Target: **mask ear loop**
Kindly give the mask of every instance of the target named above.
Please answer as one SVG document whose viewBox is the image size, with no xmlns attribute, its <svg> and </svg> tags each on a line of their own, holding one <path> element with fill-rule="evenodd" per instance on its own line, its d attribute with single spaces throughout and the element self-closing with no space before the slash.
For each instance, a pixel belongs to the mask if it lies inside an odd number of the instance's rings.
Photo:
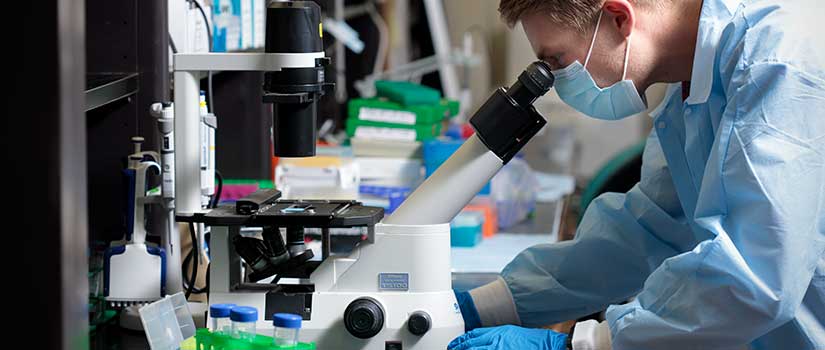
<svg viewBox="0 0 825 350">
<path fill-rule="evenodd" d="M 592 54 L 597 36 L 600 26 L 601 20 L 603 15 L 603 11 L 600 11 L 600 12 L 594 34 L 591 41 L 590 47 L 588 51 L 584 65 L 584 68 L 586 68 L 588 64 Z"/>
<path fill-rule="evenodd" d="M 622 79 L 622 81 L 626 80 L 627 71 L 628 67 L 629 59 L 630 48 L 632 36 L 632 31 L 628 36 L 627 41 L 626 54 L 625 52 L 624 65 Z"/>
</svg>

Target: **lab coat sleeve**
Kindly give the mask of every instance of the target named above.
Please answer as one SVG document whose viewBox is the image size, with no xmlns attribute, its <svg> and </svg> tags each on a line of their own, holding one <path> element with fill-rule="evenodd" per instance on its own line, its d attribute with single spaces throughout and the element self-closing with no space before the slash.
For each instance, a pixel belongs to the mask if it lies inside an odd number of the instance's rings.
<svg viewBox="0 0 825 350">
<path fill-rule="evenodd" d="M 760 63 L 738 72 L 729 87 L 728 101 L 718 134 L 731 137 L 717 137 L 704 173 L 695 216 L 697 223 L 711 234 L 711 239 L 702 242 L 691 251 L 670 258 L 651 274 L 638 298 L 629 304 L 611 307 L 606 311 L 615 349 L 726 349 L 740 347 L 792 320 L 801 304 L 818 262 L 825 253 L 825 149 L 825 82 L 822 78 L 779 63 Z"/>
<path fill-rule="evenodd" d="M 502 276 L 510 290 L 521 324 L 534 327 L 577 318 L 605 309 L 609 304 L 623 301 L 638 293 L 649 274 L 665 259 L 689 249 L 690 230 L 685 220 L 656 133 L 650 133 L 644 152 L 641 182 L 626 194 L 611 193 L 600 196 L 589 206 L 573 241 L 534 246 L 520 253 L 502 272 Z"/>
</svg>

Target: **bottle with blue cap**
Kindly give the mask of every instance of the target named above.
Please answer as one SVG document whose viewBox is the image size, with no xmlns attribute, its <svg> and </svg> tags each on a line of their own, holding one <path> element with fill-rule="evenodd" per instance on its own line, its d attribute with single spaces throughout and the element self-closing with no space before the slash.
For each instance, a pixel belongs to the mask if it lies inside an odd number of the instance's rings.
<svg viewBox="0 0 825 350">
<path fill-rule="evenodd" d="M 256 323 L 258 319 L 258 313 L 256 308 L 244 306 L 237 306 L 232 308 L 230 312 L 231 328 L 231 334 L 233 338 L 249 341 L 253 341 L 256 336 Z"/>
<path fill-rule="evenodd" d="M 213 332 L 227 335 L 231 335 L 231 327 L 230 316 L 231 310 L 237 305 L 233 304 L 214 304 L 209 307 L 209 312 L 211 328 Z"/>
<path fill-rule="evenodd" d="M 281 347 L 295 347 L 298 343 L 299 331 L 301 327 L 302 317 L 298 315 L 286 313 L 274 313 L 273 318 L 274 332 L 273 337 L 274 341 L 274 345 Z"/>
</svg>

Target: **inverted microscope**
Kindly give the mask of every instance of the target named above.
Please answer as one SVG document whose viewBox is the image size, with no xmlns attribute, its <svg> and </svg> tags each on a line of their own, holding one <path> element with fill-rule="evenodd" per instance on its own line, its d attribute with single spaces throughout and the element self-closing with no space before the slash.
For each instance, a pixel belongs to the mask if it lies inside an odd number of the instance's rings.
<svg viewBox="0 0 825 350">
<path fill-rule="evenodd" d="M 512 159 L 547 122 L 531 105 L 552 87 L 554 79 L 546 63 L 536 62 L 527 67 L 510 88 L 498 88 L 469 121 L 476 132 L 391 215 L 385 218 L 383 210 L 353 201 L 281 199 L 278 190 L 260 190 L 232 204 L 203 211 L 195 204 L 197 184 L 189 184 L 190 189 L 176 191 L 178 196 L 190 197 L 191 205 L 177 201 L 177 221 L 202 224 L 211 227 L 209 304 L 231 303 L 255 307 L 265 315 L 257 324 L 258 333 L 271 334 L 273 313 L 294 313 L 302 316 L 301 342 L 316 342 L 318 349 L 362 349 L 367 350 L 442 349 L 465 329 L 452 289 L 450 261 L 450 221 L 508 161 Z M 250 63 L 244 70 L 265 70 L 264 102 L 274 103 L 274 154 L 284 157 L 303 157 L 315 155 L 315 121 L 317 100 L 333 86 L 325 81 L 323 68 L 329 62 L 323 55 L 320 33 L 320 9 L 313 2 L 289 1 L 268 4 L 266 51 L 253 59 L 236 54 L 215 58 L 216 54 L 178 55 L 174 64 L 183 80 L 195 79 L 191 71 L 239 67 L 243 62 Z M 363 238 L 347 255 L 333 255 L 330 231 L 337 228 L 360 228 Z M 197 158 L 189 159 L 192 178 L 180 167 L 187 157 L 180 142 L 188 136 L 178 131 L 177 185 L 196 179 Z M 303 244 L 307 230 L 321 231 L 321 260 Z M 180 107 L 197 94 L 195 82 L 187 91 L 176 91 L 177 114 L 189 112 Z M 176 122 L 186 123 L 187 116 L 176 117 Z"/>
</svg>

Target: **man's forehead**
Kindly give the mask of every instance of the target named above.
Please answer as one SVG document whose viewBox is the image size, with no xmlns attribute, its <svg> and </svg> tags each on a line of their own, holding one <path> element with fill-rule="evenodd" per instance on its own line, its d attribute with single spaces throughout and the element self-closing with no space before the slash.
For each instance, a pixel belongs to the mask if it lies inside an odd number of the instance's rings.
<svg viewBox="0 0 825 350">
<path fill-rule="evenodd" d="M 559 35 L 560 33 L 556 31 L 550 26 L 544 26 L 538 27 L 528 23 L 522 22 L 523 28 L 533 51 L 539 59 L 544 59 L 549 57 L 555 55 L 552 51 L 558 50 L 563 40 Z"/>
</svg>

